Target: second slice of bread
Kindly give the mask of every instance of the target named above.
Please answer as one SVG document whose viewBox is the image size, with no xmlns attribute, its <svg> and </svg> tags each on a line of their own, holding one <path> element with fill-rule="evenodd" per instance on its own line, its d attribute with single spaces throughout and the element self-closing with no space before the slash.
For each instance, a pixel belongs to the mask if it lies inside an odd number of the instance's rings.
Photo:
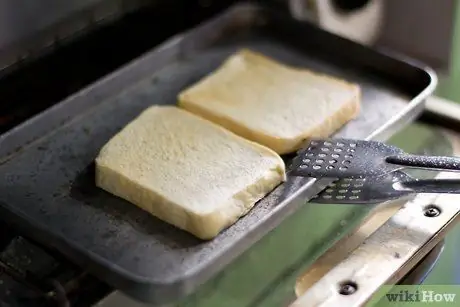
<svg viewBox="0 0 460 307">
<path fill-rule="evenodd" d="M 179 94 L 179 105 L 183 108 L 222 126 L 245 138 L 266 146 L 281 154 L 291 153 L 299 149 L 306 140 L 314 137 L 321 138 L 329 136 L 358 115 L 360 107 L 360 89 L 358 85 L 315 73 L 306 69 L 296 69 L 276 62 L 258 53 L 243 49 L 226 60 L 220 68 L 194 85 Z"/>
</svg>

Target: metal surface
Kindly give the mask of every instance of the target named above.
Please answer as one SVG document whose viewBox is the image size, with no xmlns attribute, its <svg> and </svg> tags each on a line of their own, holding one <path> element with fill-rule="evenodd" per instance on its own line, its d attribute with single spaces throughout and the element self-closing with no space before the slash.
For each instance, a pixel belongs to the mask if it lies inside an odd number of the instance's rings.
<svg viewBox="0 0 460 307">
<path fill-rule="evenodd" d="M 434 98 L 429 99 L 426 105 L 425 111 L 423 113 L 421 117 L 422 121 L 428 122 L 456 131 L 460 131 L 460 104 L 444 99 L 438 97 Z"/>
<path fill-rule="evenodd" d="M 439 261 L 445 246 L 445 239 L 443 239 L 418 263 L 417 263 L 415 267 L 405 276 L 397 283 L 400 285 L 415 285 L 422 284 L 426 279 L 438 262 Z"/>
<path fill-rule="evenodd" d="M 399 200 L 390 204 L 391 203 L 380 204 L 374 207 L 365 219 L 357 225 L 355 229 L 344 236 L 322 255 L 303 272 L 298 275 L 295 284 L 295 293 L 298 298 L 305 293 L 321 279 L 326 274 L 332 269 L 339 264 L 351 253 L 362 244 L 373 233 L 381 227 L 395 214 L 405 205 L 406 201 Z"/>
<path fill-rule="evenodd" d="M 0 213 L 36 239 L 53 246 L 116 287 L 141 300 L 160 303 L 176 300 L 190 292 L 222 268 L 320 191 L 320 187 L 314 179 L 289 177 L 288 181 L 258 203 L 251 212 L 210 242 L 203 242 L 154 218 L 140 209 L 95 187 L 91 164 L 100 148 L 118 131 L 144 109 L 153 104 L 175 104 L 177 93 L 214 69 L 229 55 L 242 47 L 251 48 L 291 65 L 306 67 L 359 83 L 363 92 L 361 116 L 337 133 L 341 137 L 385 139 L 414 118 L 423 109 L 423 101 L 434 88 L 436 80 L 431 71 L 368 49 L 320 30 L 308 24 L 298 23 L 287 17 L 255 6 L 242 5 L 233 8 L 221 16 L 181 36 L 174 37 L 159 48 L 15 129 L 0 138 L 0 155 L 2 159 L 0 185 Z M 309 35 L 312 40 L 298 39 Z"/>
<path fill-rule="evenodd" d="M 334 203 L 341 204 L 375 204 L 410 196 L 418 193 L 420 194 L 435 193 L 460 194 L 460 180 L 456 179 L 415 179 L 401 171 L 397 171 L 384 176 L 359 178 L 353 179 L 347 178 L 336 181 L 328 186 L 325 190 L 320 193 L 312 200 L 316 203 L 323 203 L 330 204 Z"/>
<path fill-rule="evenodd" d="M 455 223 L 460 215 L 460 195 L 419 195 L 417 198 L 407 204 L 400 210 L 386 223 L 368 238 L 356 249 L 341 262 L 333 268 L 296 300 L 291 306 L 295 307 L 308 306 L 346 306 L 355 307 L 365 305 L 383 284 L 393 284 L 398 282 L 442 240 L 446 233 Z M 339 293 L 340 286 L 350 282 L 357 286 L 357 291 L 350 295 L 343 295 Z M 429 217 L 424 214 L 426 206 L 434 205 L 438 207 L 442 213 L 435 217 Z M 437 178 L 460 178 L 454 173 L 441 173 Z"/>
<path fill-rule="evenodd" d="M 31 2 L 22 0 L 0 0 L 0 10 L 2 18 L 0 18 L 1 25 L 0 28 L 0 50 L 15 42 L 37 33 L 37 32 L 46 28 L 60 20 L 67 17 L 73 13 L 94 5 L 103 0 L 70 0 L 64 3 L 58 0 L 44 0 Z"/>
<path fill-rule="evenodd" d="M 319 22 L 318 21 L 318 17 L 317 6 L 315 1 L 295 0 L 288 0 L 288 6 L 290 14 L 295 18 L 302 21 L 307 21 L 315 23 Z"/>
<path fill-rule="evenodd" d="M 294 159 L 291 174 L 295 176 L 301 176 L 319 178 L 327 177 L 330 178 L 358 178 L 382 176 L 400 169 L 407 168 L 416 168 L 434 170 L 460 171 L 460 159 L 455 157 L 413 155 L 407 154 L 399 148 L 381 142 L 345 139 L 332 139 L 328 140 L 311 140 L 304 150 Z"/>
<path fill-rule="evenodd" d="M 124 15 L 135 9 L 153 3 L 149 0 L 68 0 L 64 2 L 59 0 L 44 0 L 36 1 L 14 0 L 0 0 L 0 71 L 23 60 L 37 55 L 57 45 L 72 36 L 83 33 L 105 22 Z"/>
</svg>

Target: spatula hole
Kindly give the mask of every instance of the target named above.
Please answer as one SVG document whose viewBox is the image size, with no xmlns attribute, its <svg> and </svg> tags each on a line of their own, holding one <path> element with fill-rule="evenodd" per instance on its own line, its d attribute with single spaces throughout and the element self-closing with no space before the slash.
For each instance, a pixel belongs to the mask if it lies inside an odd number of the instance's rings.
<svg viewBox="0 0 460 307">
<path fill-rule="evenodd" d="M 333 144 L 331 143 L 327 141 L 326 140 L 323 144 L 326 146 L 330 146 Z"/>
<path fill-rule="evenodd" d="M 343 190 L 339 190 L 339 193 L 343 194 L 347 192 L 347 190 L 345 189 L 341 189 Z"/>
<path fill-rule="evenodd" d="M 341 195 L 337 195 L 336 198 L 337 199 L 341 200 L 345 199 L 345 196 Z"/>
<path fill-rule="evenodd" d="M 329 162 L 330 164 L 334 164 L 338 162 L 337 160 L 330 160 Z"/>
<path fill-rule="evenodd" d="M 359 199 L 359 196 L 350 196 L 349 199 L 351 200 L 355 200 Z"/>
<path fill-rule="evenodd" d="M 350 187 L 350 184 L 343 184 L 340 186 L 346 188 Z"/>
<path fill-rule="evenodd" d="M 353 149 L 347 149 L 347 152 L 352 152 L 352 153 L 356 151 Z"/>
<path fill-rule="evenodd" d="M 351 191 L 353 194 L 357 194 L 361 192 L 361 190 L 353 190 Z"/>
<path fill-rule="evenodd" d="M 322 147 L 324 148 L 321 148 L 321 151 L 325 152 L 329 152 L 330 149 L 326 147 Z"/>
<path fill-rule="evenodd" d="M 326 154 L 322 153 L 321 153 L 317 155 L 319 156 L 317 157 L 323 158 L 327 156 Z"/>
<path fill-rule="evenodd" d="M 335 148 L 334 151 L 337 152 L 342 152 L 342 148 Z"/>
<path fill-rule="evenodd" d="M 338 168 L 340 169 L 338 170 L 342 171 L 346 171 L 348 168 L 344 166 Z"/>
<path fill-rule="evenodd" d="M 312 141 L 311 140 L 310 145 L 314 145 L 312 146 L 318 145 L 318 142 L 316 141 Z"/>
<path fill-rule="evenodd" d="M 321 164 L 325 161 L 322 159 L 317 159 L 315 162 L 319 164 Z"/>
<path fill-rule="evenodd" d="M 302 160 L 304 163 L 308 163 L 312 161 L 311 160 L 307 158 Z"/>
<path fill-rule="evenodd" d="M 357 183 L 359 184 L 354 184 L 354 187 L 358 188 L 363 186 L 363 184 L 361 183 Z"/>
<path fill-rule="evenodd" d="M 323 198 L 326 199 L 330 199 L 333 197 L 330 195 L 324 195 Z"/>
<path fill-rule="evenodd" d="M 337 145 L 338 147 L 342 147 L 345 145 L 342 143 L 338 142 Z"/>
<path fill-rule="evenodd" d="M 302 164 L 300 166 L 301 169 L 305 169 L 308 168 L 308 165 Z"/>
<path fill-rule="evenodd" d="M 329 165 L 325 168 L 329 170 L 334 169 L 334 166 L 333 165 Z"/>
<path fill-rule="evenodd" d="M 344 156 L 345 159 L 349 159 L 353 158 L 353 155 L 349 154 L 348 154 Z"/>
<path fill-rule="evenodd" d="M 357 144 L 355 143 L 350 143 L 349 146 L 353 148 L 357 146 Z"/>
<path fill-rule="evenodd" d="M 331 156 L 334 158 L 338 158 L 341 156 L 338 154 L 332 154 Z"/>
<path fill-rule="evenodd" d="M 314 170 L 318 170 L 322 167 L 319 165 L 314 165 L 313 168 Z"/>
</svg>

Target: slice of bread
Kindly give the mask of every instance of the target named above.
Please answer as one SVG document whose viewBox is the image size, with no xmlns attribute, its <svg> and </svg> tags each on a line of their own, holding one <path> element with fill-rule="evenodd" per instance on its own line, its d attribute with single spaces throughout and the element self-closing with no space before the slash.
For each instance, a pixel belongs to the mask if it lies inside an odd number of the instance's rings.
<svg viewBox="0 0 460 307">
<path fill-rule="evenodd" d="M 327 76 L 318 74 L 305 69 L 299 69 L 285 66 L 257 53 L 244 49 L 229 58 L 213 73 L 179 94 L 179 105 L 183 108 L 216 123 L 245 138 L 266 146 L 281 154 L 291 153 L 301 148 L 305 141 L 314 137 L 321 138 L 329 136 L 358 115 L 360 107 L 360 86 Z"/>
<path fill-rule="evenodd" d="M 189 232 L 202 239 L 210 239 L 250 210 L 256 202 L 286 179 L 284 161 L 273 151 L 258 144 L 248 141 L 217 125 L 179 108 L 171 106 L 156 106 L 149 108 L 112 138 L 101 150 L 96 160 L 96 185 L 101 188 L 142 208 L 160 219 Z"/>
</svg>

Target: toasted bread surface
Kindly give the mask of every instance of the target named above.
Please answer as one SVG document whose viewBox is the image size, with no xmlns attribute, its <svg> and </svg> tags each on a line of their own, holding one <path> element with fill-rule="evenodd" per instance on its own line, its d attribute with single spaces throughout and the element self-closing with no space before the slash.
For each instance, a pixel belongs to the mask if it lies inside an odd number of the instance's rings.
<svg viewBox="0 0 460 307">
<path fill-rule="evenodd" d="M 101 150 L 96 160 L 96 185 L 103 189 L 136 205 L 162 220 L 191 233 L 202 239 L 211 239 L 251 209 L 255 203 L 285 180 L 285 167 L 282 159 L 270 149 L 242 138 L 227 130 L 211 122 L 179 108 L 171 106 L 154 106 L 146 110 L 111 139 Z"/>
<path fill-rule="evenodd" d="M 253 51 L 243 49 L 231 56 L 214 72 L 180 93 L 178 97 L 180 107 L 202 117 L 212 121 L 245 138 L 268 147 L 280 154 L 291 153 L 301 148 L 305 141 L 311 138 L 321 138 L 329 136 L 358 115 L 360 108 L 361 93 L 358 85 L 307 70 L 290 67 L 279 63 Z"/>
</svg>

